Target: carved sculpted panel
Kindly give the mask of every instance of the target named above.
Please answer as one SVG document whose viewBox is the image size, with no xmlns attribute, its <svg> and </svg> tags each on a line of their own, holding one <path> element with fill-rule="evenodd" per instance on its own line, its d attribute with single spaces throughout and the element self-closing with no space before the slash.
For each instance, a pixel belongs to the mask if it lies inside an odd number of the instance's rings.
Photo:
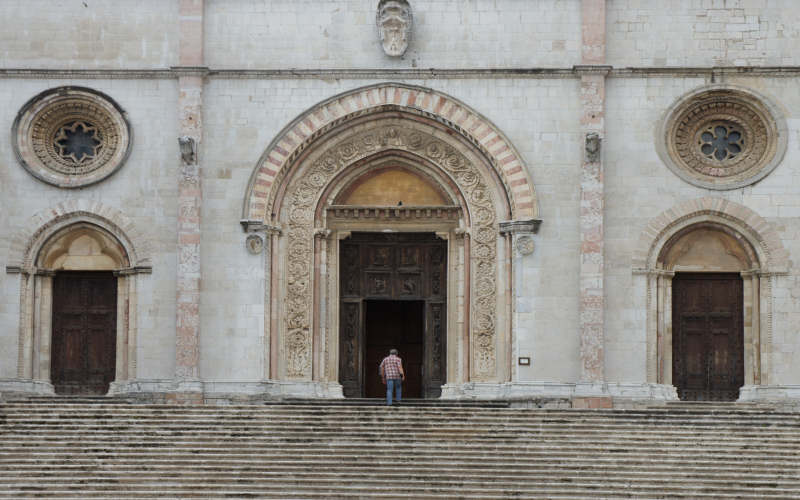
<svg viewBox="0 0 800 500">
<path fill-rule="evenodd" d="M 475 380 L 487 380 L 495 375 L 495 334 L 497 289 L 497 218 L 491 191 L 479 170 L 459 151 L 438 138 L 418 130 L 399 126 L 381 126 L 345 139 L 313 161 L 305 172 L 292 181 L 288 191 L 288 200 L 284 206 L 286 211 L 286 287 L 284 344 L 286 364 L 286 375 L 290 378 L 307 378 L 311 376 L 311 315 L 313 301 L 312 278 L 314 244 L 313 239 L 313 214 L 318 199 L 332 178 L 352 163 L 386 150 L 398 150 L 410 152 L 430 161 L 449 174 L 466 198 L 472 215 L 471 242 L 473 292 L 472 317 L 472 348 Z M 370 256 L 373 265 L 379 266 L 382 256 L 377 252 Z M 375 276 L 375 282 L 369 285 L 377 293 L 381 285 L 379 276 Z M 410 287 L 421 286 L 411 278 L 406 285 Z M 345 269 L 349 266 L 349 256 L 345 255 Z M 345 280 L 345 287 L 357 287 Z"/>
<path fill-rule="evenodd" d="M 745 89 L 713 88 L 692 93 L 680 100 L 670 111 L 659 132 L 659 152 L 667 165 L 679 176 L 692 184 L 702 187 L 716 189 L 734 189 L 756 182 L 768 174 L 782 159 L 786 145 L 786 131 L 785 124 L 777 109 L 769 105 L 766 100 Z"/>
<path fill-rule="evenodd" d="M 107 96 L 89 89 L 78 87 L 62 87 L 46 91 L 36 96 L 25 104 L 17 116 L 12 129 L 15 151 L 21 163 L 32 175 L 45 182 L 62 187 L 78 187 L 96 183 L 115 172 L 123 164 L 129 153 L 131 142 L 131 131 L 123 110 Z"/>
<path fill-rule="evenodd" d="M 407 48 L 411 37 L 412 23 L 412 16 L 410 4 L 405 0 L 381 0 L 378 7 L 376 21 L 383 49 L 386 54 L 393 57 L 402 56 L 405 52 Z"/>
</svg>

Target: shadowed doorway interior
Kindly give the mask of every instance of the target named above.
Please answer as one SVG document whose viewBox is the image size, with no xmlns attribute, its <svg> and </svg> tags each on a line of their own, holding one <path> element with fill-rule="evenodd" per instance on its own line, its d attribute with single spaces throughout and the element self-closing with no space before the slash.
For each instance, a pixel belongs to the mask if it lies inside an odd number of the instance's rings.
<svg viewBox="0 0 800 500">
<path fill-rule="evenodd" d="M 404 398 L 421 398 L 423 353 L 424 309 L 424 301 L 371 300 L 366 302 L 365 328 L 366 332 L 366 365 L 364 385 L 366 397 L 384 397 L 386 392 L 378 374 L 379 364 L 392 348 L 396 348 L 403 362 L 406 378 L 402 389 Z"/>
<path fill-rule="evenodd" d="M 339 378 L 345 397 L 384 397 L 385 392 L 378 373 L 379 363 L 392 347 L 398 349 L 407 373 L 407 380 L 403 387 L 404 397 L 436 398 L 440 396 L 446 373 L 446 317 L 447 243 L 430 233 L 368 233 L 354 232 L 349 238 L 340 242 L 340 277 Z"/>
</svg>

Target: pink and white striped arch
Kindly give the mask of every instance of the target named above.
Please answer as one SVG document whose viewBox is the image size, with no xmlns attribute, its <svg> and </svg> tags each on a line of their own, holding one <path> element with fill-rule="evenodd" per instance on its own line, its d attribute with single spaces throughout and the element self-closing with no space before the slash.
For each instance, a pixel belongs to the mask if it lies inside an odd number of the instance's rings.
<svg viewBox="0 0 800 500">
<path fill-rule="evenodd" d="M 487 159 L 505 185 L 509 196 L 513 219 L 538 219 L 538 204 L 534 188 L 528 170 L 519 154 L 510 142 L 492 122 L 459 100 L 428 88 L 394 83 L 385 83 L 356 89 L 333 97 L 306 111 L 281 131 L 260 158 L 248 185 L 242 212 L 243 220 L 268 222 L 271 211 L 270 203 L 272 191 L 277 188 L 281 178 L 310 143 L 352 119 L 362 117 L 372 111 L 390 110 L 411 112 L 418 115 L 427 116 L 452 129 L 465 138 Z"/>
</svg>

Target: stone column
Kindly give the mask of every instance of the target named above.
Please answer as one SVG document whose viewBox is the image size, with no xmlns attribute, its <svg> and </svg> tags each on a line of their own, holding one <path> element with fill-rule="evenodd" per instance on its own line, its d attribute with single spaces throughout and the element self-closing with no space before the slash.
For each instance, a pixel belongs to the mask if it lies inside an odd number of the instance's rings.
<svg viewBox="0 0 800 500">
<path fill-rule="evenodd" d="M 603 268 L 604 264 L 603 227 L 604 186 L 603 182 L 602 145 L 604 129 L 605 78 L 611 68 L 605 65 L 605 0 L 582 0 L 582 64 L 574 69 L 581 77 L 581 102 L 582 106 L 581 131 L 586 143 L 582 167 L 580 205 L 580 230 L 581 240 L 579 277 L 580 281 L 580 356 L 581 364 L 580 383 L 575 393 L 582 401 L 576 401 L 578 406 L 607 406 L 611 401 L 604 399 L 607 394 L 604 384 L 604 303 Z"/>
<path fill-rule="evenodd" d="M 54 271 L 38 269 L 35 280 L 36 295 L 35 299 L 36 305 L 35 310 L 36 318 L 34 324 L 35 331 L 34 336 L 33 374 L 32 378 L 46 384 L 51 382 L 51 363 L 52 323 L 53 285 Z"/>
<path fill-rule="evenodd" d="M 178 78 L 179 141 L 181 153 L 178 186 L 177 294 L 176 317 L 176 361 L 175 368 L 176 392 L 173 396 L 175 401 L 202 402 L 202 388 L 199 371 L 200 297 L 201 270 L 200 265 L 200 249 L 201 231 L 200 218 L 202 198 L 199 152 L 202 138 L 202 101 L 203 79 L 205 72 L 203 66 L 203 0 L 180 0 L 180 34 Z"/>
</svg>

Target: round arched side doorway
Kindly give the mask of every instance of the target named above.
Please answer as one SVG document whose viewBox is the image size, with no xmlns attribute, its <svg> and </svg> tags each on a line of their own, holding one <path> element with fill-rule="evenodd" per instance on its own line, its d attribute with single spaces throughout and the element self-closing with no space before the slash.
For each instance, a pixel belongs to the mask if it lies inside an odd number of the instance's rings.
<svg viewBox="0 0 800 500">
<path fill-rule="evenodd" d="M 129 267 L 128 260 L 123 248 L 110 236 L 98 228 L 79 223 L 54 235 L 41 251 L 37 264 L 44 281 L 44 289 L 51 289 L 52 299 L 50 356 L 51 360 L 50 377 L 56 394 L 105 394 L 114 378 L 116 365 L 117 301 L 118 278 L 112 271 Z"/>
<path fill-rule="evenodd" d="M 74 200 L 33 216 L 31 223 L 12 240 L 12 256 L 6 272 L 20 274 L 20 323 L 17 386 L 26 392 L 69 394 L 102 394 L 115 391 L 115 384 L 136 378 L 137 288 L 138 274 L 151 272 L 147 242 L 128 219 L 112 208 L 84 200 Z M 99 210 L 103 215 L 95 214 L 89 210 Z"/>
<path fill-rule="evenodd" d="M 723 199 L 709 197 L 683 203 L 664 212 L 652 220 L 640 238 L 639 247 L 634 256 L 634 272 L 645 279 L 647 315 L 647 365 L 648 381 L 676 389 L 680 398 L 687 400 L 735 400 L 770 382 L 769 360 L 772 349 L 772 289 L 775 278 L 786 273 L 788 256 L 774 228 L 750 209 Z"/>
<path fill-rule="evenodd" d="M 665 297 L 670 297 L 665 305 L 666 324 L 664 344 L 665 365 L 671 365 L 672 383 L 676 388 L 680 399 L 700 401 L 731 401 L 739 398 L 739 390 L 744 384 L 745 346 L 747 342 L 749 358 L 754 358 L 752 331 L 752 289 L 751 270 L 757 262 L 754 250 L 727 227 L 709 223 L 697 223 L 678 232 L 664 245 L 658 262 L 665 271 Z M 748 297 L 747 315 L 745 315 L 745 293 Z M 748 327 L 748 339 L 745 343 L 745 323 Z M 672 351 L 667 352 L 669 343 Z"/>
</svg>

